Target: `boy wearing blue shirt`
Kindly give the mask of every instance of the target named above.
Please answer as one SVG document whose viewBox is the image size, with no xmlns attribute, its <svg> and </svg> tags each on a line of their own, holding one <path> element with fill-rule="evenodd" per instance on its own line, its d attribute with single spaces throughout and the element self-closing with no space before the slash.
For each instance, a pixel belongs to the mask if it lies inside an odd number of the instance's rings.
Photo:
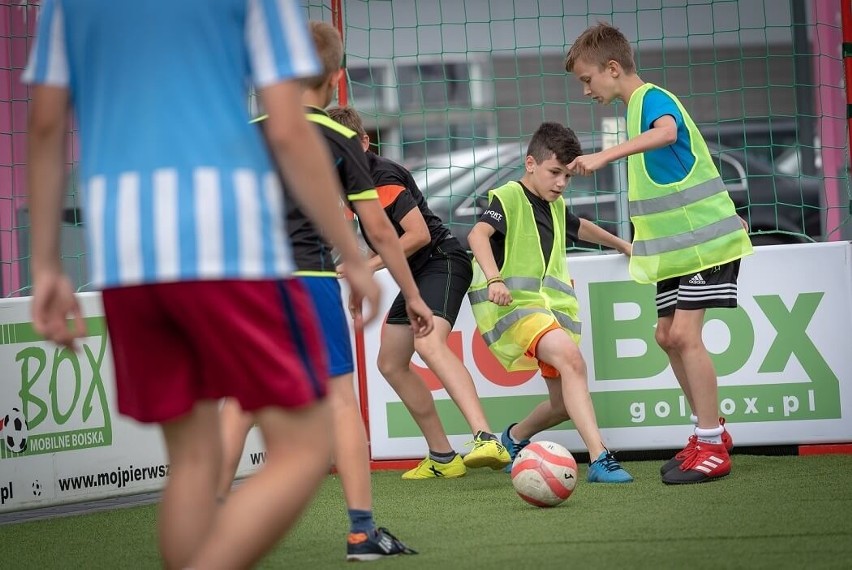
<svg viewBox="0 0 852 570">
<path fill-rule="evenodd" d="M 627 103 L 627 141 L 597 153 L 578 157 L 568 166 L 573 174 L 588 175 L 615 160 L 628 157 L 628 194 L 630 218 L 634 228 L 633 251 L 629 267 L 632 278 L 640 283 L 656 283 L 658 321 L 654 337 L 667 354 L 674 373 L 690 405 L 696 427 L 685 448 L 661 468 L 662 481 L 667 484 L 703 483 L 728 475 L 731 470 L 729 451 L 733 444 L 718 413 L 718 390 L 716 373 L 702 338 L 705 309 L 736 307 L 739 260 L 753 251 L 743 221 L 738 215 L 696 125 L 676 97 L 660 87 L 643 81 L 636 72 L 631 45 L 620 31 L 604 22 L 585 30 L 568 51 L 565 68 L 583 84 L 584 94 L 604 105 L 618 99 Z"/>
</svg>

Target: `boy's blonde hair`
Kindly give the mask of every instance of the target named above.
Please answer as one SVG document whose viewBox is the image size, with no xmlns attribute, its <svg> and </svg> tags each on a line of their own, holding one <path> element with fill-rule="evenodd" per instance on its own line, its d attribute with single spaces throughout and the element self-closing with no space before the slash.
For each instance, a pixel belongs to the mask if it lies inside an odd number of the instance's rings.
<svg viewBox="0 0 852 570">
<path fill-rule="evenodd" d="M 342 38 L 338 30 L 327 22 L 312 20 L 309 24 L 309 28 L 322 68 L 322 74 L 303 80 L 303 85 L 310 89 L 316 89 L 322 86 L 329 76 L 341 69 L 344 54 Z"/>
<path fill-rule="evenodd" d="M 628 40 L 618 29 L 606 22 L 599 22 L 598 24 L 586 29 L 576 40 L 567 53 L 565 64 L 566 71 L 570 73 L 579 59 L 588 63 L 598 65 L 601 69 L 606 66 L 609 61 L 616 61 L 626 73 L 635 73 L 635 65 L 632 48 Z"/>
<path fill-rule="evenodd" d="M 328 111 L 330 118 L 353 131 L 360 137 L 362 137 L 366 135 L 362 120 L 358 112 L 352 106 L 347 106 L 343 107 L 338 107 L 330 109 Z"/>
</svg>

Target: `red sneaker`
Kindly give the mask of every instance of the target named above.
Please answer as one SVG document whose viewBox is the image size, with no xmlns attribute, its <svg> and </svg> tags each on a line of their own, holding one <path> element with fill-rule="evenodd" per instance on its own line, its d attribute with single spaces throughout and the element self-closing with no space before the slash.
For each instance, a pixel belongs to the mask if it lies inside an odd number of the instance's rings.
<svg viewBox="0 0 852 570">
<path fill-rule="evenodd" d="M 693 455 L 697 444 L 697 437 L 693 435 L 689 437 L 687 445 L 671 459 L 660 468 L 660 474 L 664 475 L 671 470 L 681 466 L 687 459 Z M 726 422 L 725 418 L 719 417 L 719 423 L 723 428 L 723 432 L 721 436 L 722 442 L 728 452 L 731 451 L 734 445 L 731 437 L 729 433 L 724 427 Z"/>
<path fill-rule="evenodd" d="M 679 468 L 670 471 L 663 475 L 662 480 L 665 484 L 687 484 L 708 482 L 728 475 L 731 470 L 731 463 L 729 454 L 724 444 L 712 444 L 697 442 L 691 455 Z"/>
</svg>

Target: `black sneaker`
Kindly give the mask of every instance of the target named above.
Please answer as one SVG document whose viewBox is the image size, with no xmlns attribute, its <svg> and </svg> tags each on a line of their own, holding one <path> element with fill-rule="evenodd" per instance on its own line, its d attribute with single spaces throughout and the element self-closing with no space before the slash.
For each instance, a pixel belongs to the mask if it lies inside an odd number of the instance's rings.
<svg viewBox="0 0 852 570">
<path fill-rule="evenodd" d="M 347 561 L 371 561 L 402 554 L 418 554 L 415 550 L 411 549 L 394 536 L 385 528 L 380 527 L 373 532 L 367 533 L 350 533 L 347 542 Z"/>
</svg>

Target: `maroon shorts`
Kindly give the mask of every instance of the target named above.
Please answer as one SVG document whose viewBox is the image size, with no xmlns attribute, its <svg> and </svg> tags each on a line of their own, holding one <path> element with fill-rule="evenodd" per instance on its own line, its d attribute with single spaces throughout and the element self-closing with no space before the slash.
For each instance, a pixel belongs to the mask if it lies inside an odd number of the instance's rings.
<svg viewBox="0 0 852 570">
<path fill-rule="evenodd" d="M 141 422 L 165 422 L 188 413 L 198 400 L 234 397 L 247 412 L 269 406 L 293 408 L 309 405 L 325 396 L 327 376 L 326 356 L 311 298 L 297 279 L 276 281 L 202 281 L 144 285 L 103 290 L 102 296 L 114 361 L 119 411 Z"/>
</svg>

